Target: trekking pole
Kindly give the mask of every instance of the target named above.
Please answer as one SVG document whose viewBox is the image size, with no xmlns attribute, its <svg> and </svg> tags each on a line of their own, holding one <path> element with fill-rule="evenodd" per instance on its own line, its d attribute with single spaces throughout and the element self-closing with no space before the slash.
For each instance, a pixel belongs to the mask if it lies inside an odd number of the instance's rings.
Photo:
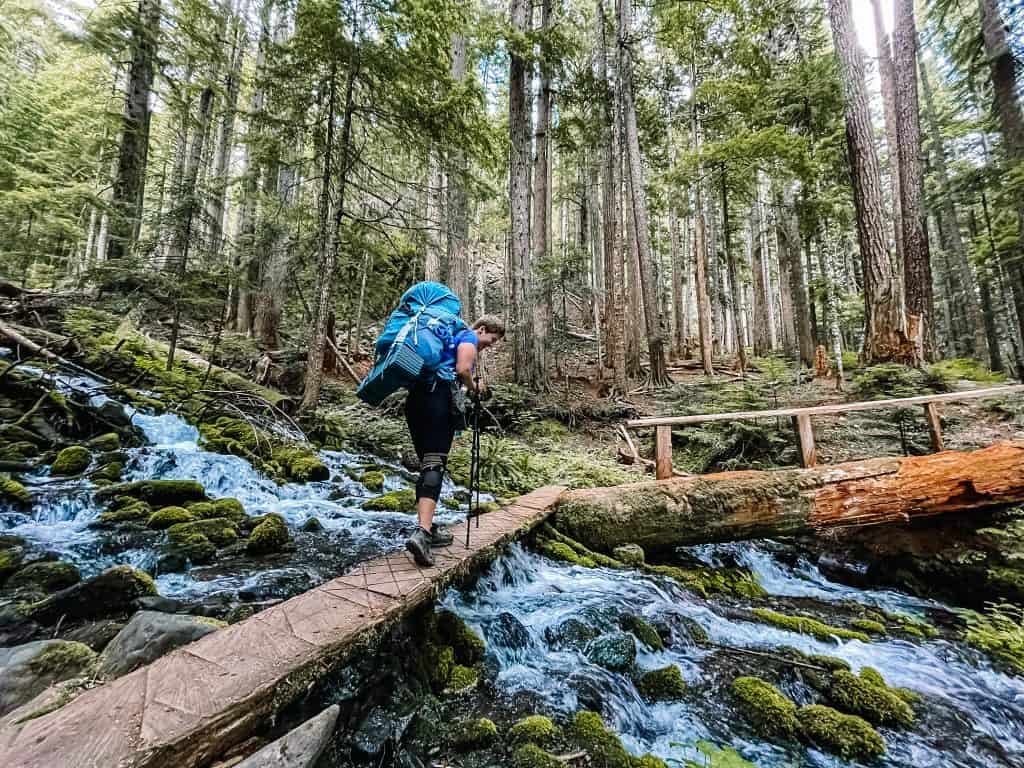
<svg viewBox="0 0 1024 768">
<path fill-rule="evenodd" d="M 480 409 L 479 386 L 479 375 L 475 377 L 476 390 L 473 397 L 474 403 L 471 421 L 473 433 L 471 452 L 470 483 L 470 509 L 467 516 L 466 537 L 466 548 L 470 547 L 470 538 L 471 518 L 476 517 L 476 526 L 479 527 L 480 463 L 480 432 L 479 427 Z"/>
</svg>

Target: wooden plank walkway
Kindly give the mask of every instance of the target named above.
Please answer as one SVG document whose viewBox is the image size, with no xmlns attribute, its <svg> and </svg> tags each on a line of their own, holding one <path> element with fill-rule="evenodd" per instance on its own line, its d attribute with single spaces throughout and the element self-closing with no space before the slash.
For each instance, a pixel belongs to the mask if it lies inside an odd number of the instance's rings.
<svg viewBox="0 0 1024 768">
<path fill-rule="evenodd" d="M 404 550 L 360 565 L 344 575 L 185 646 L 132 673 L 87 692 L 55 712 L 0 731 L 0 766 L 15 768 L 200 768 L 259 730 L 280 707 L 304 694 L 308 687 L 365 642 L 371 642 L 412 609 L 433 599 L 440 591 L 484 565 L 504 545 L 543 521 L 564 489 L 553 485 L 520 497 L 512 505 L 480 517 L 471 534 L 471 547 L 465 548 L 465 523 L 453 527 L 454 545 L 435 551 L 436 566 L 420 569 Z"/>
</svg>

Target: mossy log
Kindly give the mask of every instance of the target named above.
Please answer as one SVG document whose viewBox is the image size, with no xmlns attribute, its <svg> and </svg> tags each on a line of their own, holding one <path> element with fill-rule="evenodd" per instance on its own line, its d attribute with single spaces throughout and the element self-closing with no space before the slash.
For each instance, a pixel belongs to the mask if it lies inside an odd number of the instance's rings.
<svg viewBox="0 0 1024 768">
<path fill-rule="evenodd" d="M 608 552 L 625 543 L 639 544 L 647 553 L 668 552 L 678 546 L 809 533 L 825 529 L 901 523 L 920 518 L 1024 501 L 1024 442 L 1002 442 L 974 452 L 946 452 L 918 457 L 873 459 L 809 469 L 770 471 L 742 471 L 575 491 L 565 494 L 555 506 L 554 526 L 591 549 Z"/>
</svg>

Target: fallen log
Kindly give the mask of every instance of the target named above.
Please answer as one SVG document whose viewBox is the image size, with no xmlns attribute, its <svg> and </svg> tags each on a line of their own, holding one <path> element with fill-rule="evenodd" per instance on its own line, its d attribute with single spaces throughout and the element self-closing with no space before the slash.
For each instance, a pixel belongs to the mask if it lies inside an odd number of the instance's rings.
<svg viewBox="0 0 1024 768">
<path fill-rule="evenodd" d="M 831 529 L 899 523 L 932 516 L 1024 501 L 1024 442 L 1002 442 L 974 452 L 946 452 L 917 457 L 872 459 L 809 469 L 728 472 L 695 477 L 574 491 L 563 496 L 556 506 L 552 522 L 560 530 L 593 550 L 608 552 L 625 543 L 637 543 L 650 553 L 669 553 L 677 546 L 802 534 Z"/>
</svg>

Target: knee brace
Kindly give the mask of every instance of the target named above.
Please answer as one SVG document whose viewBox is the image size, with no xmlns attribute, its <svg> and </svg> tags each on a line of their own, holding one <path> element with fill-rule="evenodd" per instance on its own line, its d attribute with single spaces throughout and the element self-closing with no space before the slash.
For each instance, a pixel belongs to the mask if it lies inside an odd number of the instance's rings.
<svg viewBox="0 0 1024 768">
<path fill-rule="evenodd" d="M 423 459 L 419 477 L 416 484 L 416 499 L 429 498 L 437 502 L 440 496 L 442 488 L 447 456 L 443 454 L 426 454 Z"/>
</svg>

